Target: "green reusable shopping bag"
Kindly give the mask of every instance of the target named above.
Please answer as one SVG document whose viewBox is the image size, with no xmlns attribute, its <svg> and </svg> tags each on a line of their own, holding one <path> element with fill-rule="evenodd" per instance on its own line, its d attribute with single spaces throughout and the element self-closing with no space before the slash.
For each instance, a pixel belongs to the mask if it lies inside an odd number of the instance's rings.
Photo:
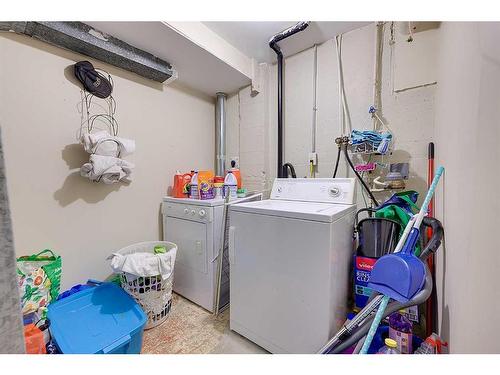
<svg viewBox="0 0 500 375">
<path fill-rule="evenodd" d="M 403 232 L 411 217 L 411 216 L 406 210 L 399 206 L 395 204 L 391 204 L 379 209 L 375 213 L 375 217 L 380 218 L 384 218 L 393 220 L 399 223 L 401 227 L 400 236 L 401 236 Z M 413 213 L 417 213 L 419 211 L 419 207 L 412 201 L 411 196 L 418 193 L 412 190 L 410 191 L 406 191 L 394 194 L 402 200 L 406 202 L 411 209 Z M 415 251 L 415 255 L 418 256 L 420 255 L 421 247 L 418 242 Z"/>
<path fill-rule="evenodd" d="M 46 307 L 52 300 L 56 300 L 58 296 L 60 287 L 62 264 L 61 257 L 55 254 L 49 249 L 45 249 L 37 254 L 17 258 L 17 271 L 23 315 L 33 312 L 40 312 L 44 317 L 46 312 Z"/>
</svg>

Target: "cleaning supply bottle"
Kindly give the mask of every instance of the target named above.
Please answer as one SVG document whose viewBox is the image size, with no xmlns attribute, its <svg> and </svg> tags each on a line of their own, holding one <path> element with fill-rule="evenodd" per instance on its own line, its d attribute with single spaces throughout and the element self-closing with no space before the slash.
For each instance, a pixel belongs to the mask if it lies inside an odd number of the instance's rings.
<svg viewBox="0 0 500 375">
<path fill-rule="evenodd" d="M 224 186 L 225 196 L 229 195 L 229 199 L 236 199 L 237 197 L 237 180 L 235 176 L 231 170 L 227 172 L 224 182 Z"/>
<path fill-rule="evenodd" d="M 219 176 L 215 176 L 214 181 L 215 198 L 223 198 L 224 194 L 223 192 L 224 186 L 224 177 Z"/>
<path fill-rule="evenodd" d="M 442 346 L 447 346 L 448 344 L 447 343 L 442 341 L 442 340 L 436 333 L 432 333 L 431 336 L 427 337 L 425 341 L 415 350 L 414 354 L 442 354 Z"/>
<path fill-rule="evenodd" d="M 236 162 L 237 161 L 233 160 L 231 162 L 231 171 L 234 175 L 237 181 L 237 189 L 241 189 L 242 187 L 242 182 L 240 170 L 237 168 L 236 167 Z"/>
<path fill-rule="evenodd" d="M 410 320 L 406 317 L 402 311 L 394 313 L 390 315 L 389 320 L 389 338 L 390 338 L 397 342 L 397 346 L 399 351 L 403 354 L 413 354 L 412 345 L 412 324 Z"/>
<path fill-rule="evenodd" d="M 191 174 L 187 173 L 186 174 L 182 174 L 179 170 L 177 170 L 175 175 L 174 176 L 174 182 L 172 190 L 172 196 L 176 198 L 183 198 L 187 197 L 187 186 L 189 185 L 191 178 Z"/>
<path fill-rule="evenodd" d="M 198 172 L 199 171 L 195 170 L 192 176 L 190 184 L 189 197 L 189 198 L 194 199 L 199 199 L 198 182 Z"/>
<path fill-rule="evenodd" d="M 401 354 L 399 350 L 397 348 L 397 344 L 395 340 L 388 338 L 386 338 L 385 341 L 385 346 L 380 349 L 377 354 Z"/>
</svg>

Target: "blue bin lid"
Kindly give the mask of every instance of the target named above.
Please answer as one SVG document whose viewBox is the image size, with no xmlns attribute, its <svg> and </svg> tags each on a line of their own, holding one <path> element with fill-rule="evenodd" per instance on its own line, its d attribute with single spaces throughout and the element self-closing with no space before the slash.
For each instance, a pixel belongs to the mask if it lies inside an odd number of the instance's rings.
<svg viewBox="0 0 500 375">
<path fill-rule="evenodd" d="M 62 353 L 87 353 L 91 354 L 115 349 L 119 343 L 124 344 L 139 330 L 143 330 L 147 317 L 141 308 L 130 295 L 113 283 L 105 283 L 94 288 L 85 289 L 59 301 L 49 304 L 48 309 L 48 317 L 51 323 L 50 330 L 53 337 Z"/>
</svg>

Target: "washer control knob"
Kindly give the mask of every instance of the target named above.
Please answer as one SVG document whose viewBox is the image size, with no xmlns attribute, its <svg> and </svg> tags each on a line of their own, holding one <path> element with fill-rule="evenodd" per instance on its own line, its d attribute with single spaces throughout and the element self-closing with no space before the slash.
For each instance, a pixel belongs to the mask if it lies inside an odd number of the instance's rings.
<svg viewBox="0 0 500 375">
<path fill-rule="evenodd" d="M 341 194 L 341 189 L 339 187 L 335 186 L 331 186 L 329 189 L 329 195 L 335 198 L 340 196 Z"/>
<path fill-rule="evenodd" d="M 193 209 L 192 211 L 191 209 L 191 215 L 195 215 L 196 213 L 197 212 Z"/>
<path fill-rule="evenodd" d="M 199 216 L 202 217 L 202 218 L 206 216 L 206 211 L 202 209 L 199 211 Z"/>
<path fill-rule="evenodd" d="M 188 214 L 189 213 L 189 209 L 187 208 L 185 208 L 184 211 L 185 214 Z"/>
</svg>

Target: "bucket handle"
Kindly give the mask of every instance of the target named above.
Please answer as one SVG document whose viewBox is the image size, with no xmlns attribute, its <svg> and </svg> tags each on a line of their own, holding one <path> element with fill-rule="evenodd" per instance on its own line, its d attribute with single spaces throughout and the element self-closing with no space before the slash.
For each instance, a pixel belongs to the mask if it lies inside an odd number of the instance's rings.
<svg viewBox="0 0 500 375">
<path fill-rule="evenodd" d="M 367 211 L 369 213 L 369 217 L 372 217 L 372 214 L 376 212 L 377 210 L 373 208 L 362 208 L 356 212 L 355 221 L 355 227 L 357 227 L 359 220 L 358 218 L 360 213 L 363 212 Z"/>
</svg>

